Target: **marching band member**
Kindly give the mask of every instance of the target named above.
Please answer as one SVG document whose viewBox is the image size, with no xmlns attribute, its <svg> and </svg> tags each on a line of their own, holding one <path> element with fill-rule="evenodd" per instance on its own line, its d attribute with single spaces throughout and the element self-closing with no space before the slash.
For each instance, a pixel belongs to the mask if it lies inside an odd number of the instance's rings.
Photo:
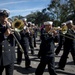
<svg viewBox="0 0 75 75">
<path fill-rule="evenodd" d="M 29 25 L 27 23 L 27 19 L 25 18 L 20 19 L 23 21 L 25 26 Z"/>
<path fill-rule="evenodd" d="M 30 36 L 29 34 L 29 44 L 31 51 L 32 56 L 34 54 L 34 50 L 33 41 L 33 37 L 34 31 L 32 27 L 32 23 L 30 22 L 28 22 L 28 26 L 30 34 L 29 32 Z"/>
<path fill-rule="evenodd" d="M 36 36 L 37 30 L 35 24 L 33 22 L 32 26 L 33 30 L 33 37 L 34 47 L 36 47 Z"/>
<path fill-rule="evenodd" d="M 61 49 L 63 44 L 64 44 L 65 38 L 65 37 L 61 35 L 65 35 L 62 33 L 62 30 L 59 30 L 59 39 L 58 46 L 55 51 L 55 54 L 58 55 Z M 66 25 L 66 23 L 62 23 L 61 26 L 61 28 Z"/>
<path fill-rule="evenodd" d="M 62 56 L 61 57 L 58 65 L 58 69 L 60 69 L 64 70 L 64 68 L 66 64 L 67 58 L 70 51 L 73 59 L 74 65 L 75 63 L 75 31 L 74 33 L 75 30 L 73 30 L 73 21 L 71 20 L 69 21 L 67 21 L 66 24 L 68 28 L 67 33 L 65 35 L 64 47 Z"/>
<path fill-rule="evenodd" d="M 57 31 L 52 31 L 52 27 L 53 23 L 52 21 L 46 21 L 48 22 L 44 22 L 45 28 L 44 32 L 41 34 L 41 40 L 40 49 L 38 55 L 39 59 L 40 57 L 40 62 L 35 72 L 35 75 L 42 75 L 47 64 L 48 66 L 48 70 L 50 75 L 57 75 L 55 71 L 55 64 L 54 66 L 55 62 L 55 57 L 54 52 L 54 48 L 55 44 L 54 46 L 54 40 L 57 35 Z M 51 30 L 51 31 L 50 32 L 50 30 Z"/>
<path fill-rule="evenodd" d="M 28 54 L 29 48 L 29 30 L 26 23 L 26 18 L 24 19 L 23 17 L 22 21 L 24 22 L 24 26 L 23 30 L 20 31 L 21 39 L 21 44 L 24 51 L 25 63 L 25 69 L 31 68 L 30 64 L 31 66 L 31 62 Z M 18 52 L 18 63 L 20 66 L 22 59 L 22 53 L 20 52 Z M 20 54 L 20 55 L 19 56 L 19 54 Z M 20 58 L 19 59 L 19 57 L 20 57 Z"/>
<path fill-rule="evenodd" d="M 8 21 L 9 14 L 9 10 L 5 9 L 1 9 L 3 10 L 0 10 L 0 75 L 2 75 L 2 73 L 5 67 L 5 69 L 6 75 L 13 75 L 14 65 L 14 61 L 16 57 L 15 56 L 15 40 L 12 34 L 15 34 L 11 32 L 9 28 L 10 26 L 11 28 L 11 25 Z M 18 38 L 18 37 L 17 36 L 17 38 Z"/>
</svg>

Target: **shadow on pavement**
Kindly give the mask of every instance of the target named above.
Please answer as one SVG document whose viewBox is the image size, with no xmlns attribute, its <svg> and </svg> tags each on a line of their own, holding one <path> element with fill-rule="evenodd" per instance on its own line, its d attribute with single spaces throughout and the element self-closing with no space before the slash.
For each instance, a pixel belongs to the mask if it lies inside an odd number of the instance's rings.
<svg viewBox="0 0 75 75">
<path fill-rule="evenodd" d="M 26 69 L 22 67 L 18 66 L 14 66 L 14 69 L 18 72 L 24 74 L 28 74 L 35 73 L 35 68 L 32 68 Z"/>
</svg>

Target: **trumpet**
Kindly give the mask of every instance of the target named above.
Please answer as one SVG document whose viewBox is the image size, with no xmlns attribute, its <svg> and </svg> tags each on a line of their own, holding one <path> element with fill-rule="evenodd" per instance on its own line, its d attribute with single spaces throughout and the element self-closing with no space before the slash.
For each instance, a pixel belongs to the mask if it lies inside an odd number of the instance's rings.
<svg viewBox="0 0 75 75">
<path fill-rule="evenodd" d="M 68 29 L 66 25 L 62 27 L 63 28 L 54 27 L 47 32 L 52 35 L 56 35 L 59 34 L 59 30 L 60 32 L 61 30 L 62 34 L 66 34 Z"/>
<path fill-rule="evenodd" d="M 66 38 L 70 39 L 75 40 L 75 38 L 74 38 L 71 36 L 75 36 L 75 35 L 68 33 L 67 33 L 68 27 L 66 25 L 61 28 L 54 27 L 49 31 L 47 32 L 52 35 L 55 34 L 53 35 L 58 34 Z M 60 30 L 61 30 L 62 34 L 60 34 L 57 32 L 55 31 Z M 75 30 L 75 26 L 73 25 L 71 29 L 74 30 Z M 71 35 L 70 36 L 72 37 L 67 36 L 65 34 Z"/>
<path fill-rule="evenodd" d="M 56 27 L 51 28 L 54 30 L 62 30 L 62 28 Z"/>
<path fill-rule="evenodd" d="M 48 31 L 48 34 L 55 35 L 59 34 L 58 33 L 57 31 L 58 29 L 54 27 Z"/>
<path fill-rule="evenodd" d="M 57 30 L 55 31 L 59 30 L 64 34 L 66 34 L 68 29 L 66 25 L 65 24 L 62 28 L 54 27 L 53 26 L 52 30 Z"/>
<path fill-rule="evenodd" d="M 62 36 L 73 40 L 75 40 L 75 38 L 72 37 L 72 36 L 75 36 L 72 34 L 71 33 L 67 33 L 68 27 L 66 25 L 62 27 L 62 32 L 63 34 L 60 34 Z M 72 27 L 71 30 L 75 30 L 75 26 L 74 25 Z M 65 34 L 67 34 L 70 35 L 71 37 L 67 36 Z M 63 35 L 64 34 L 64 35 Z"/>
</svg>

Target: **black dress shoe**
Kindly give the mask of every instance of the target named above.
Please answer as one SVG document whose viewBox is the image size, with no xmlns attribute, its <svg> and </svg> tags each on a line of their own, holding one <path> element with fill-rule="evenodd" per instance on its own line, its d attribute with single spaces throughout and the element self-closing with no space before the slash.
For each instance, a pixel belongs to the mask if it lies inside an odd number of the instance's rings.
<svg viewBox="0 0 75 75">
<path fill-rule="evenodd" d="M 20 65 L 21 63 L 22 62 L 17 62 L 16 64 Z"/>
<path fill-rule="evenodd" d="M 34 55 L 34 53 L 35 52 L 31 51 L 31 54 Z"/>
<path fill-rule="evenodd" d="M 58 53 L 55 53 L 55 55 L 58 55 Z"/>
<path fill-rule="evenodd" d="M 36 47 L 36 45 L 33 46 Z"/>
</svg>

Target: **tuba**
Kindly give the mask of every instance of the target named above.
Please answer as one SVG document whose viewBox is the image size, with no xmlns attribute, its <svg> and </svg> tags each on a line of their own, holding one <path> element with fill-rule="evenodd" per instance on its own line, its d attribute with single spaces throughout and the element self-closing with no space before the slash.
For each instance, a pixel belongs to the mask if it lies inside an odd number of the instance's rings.
<svg viewBox="0 0 75 75">
<path fill-rule="evenodd" d="M 22 29 L 23 31 L 24 26 L 24 22 L 22 20 L 18 20 L 18 19 L 12 22 L 12 27 L 15 31 L 20 32 Z"/>
</svg>

